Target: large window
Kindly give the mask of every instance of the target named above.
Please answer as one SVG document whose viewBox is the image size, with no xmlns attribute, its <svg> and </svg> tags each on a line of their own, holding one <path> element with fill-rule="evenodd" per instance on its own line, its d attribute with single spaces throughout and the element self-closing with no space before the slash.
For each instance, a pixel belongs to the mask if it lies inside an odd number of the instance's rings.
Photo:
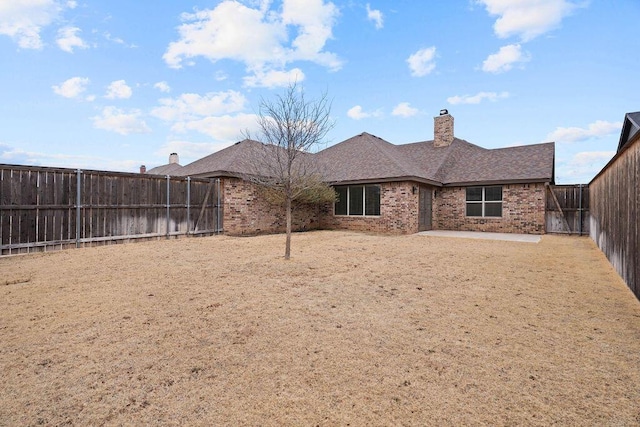
<svg viewBox="0 0 640 427">
<path fill-rule="evenodd" d="M 466 188 L 466 216 L 471 217 L 502 217 L 502 186 L 493 186 L 491 187 L 470 187 Z"/>
<path fill-rule="evenodd" d="M 335 190 L 338 196 L 338 199 L 335 204 L 335 215 L 370 216 L 380 216 L 380 185 L 353 185 L 351 186 L 336 186 Z"/>
</svg>

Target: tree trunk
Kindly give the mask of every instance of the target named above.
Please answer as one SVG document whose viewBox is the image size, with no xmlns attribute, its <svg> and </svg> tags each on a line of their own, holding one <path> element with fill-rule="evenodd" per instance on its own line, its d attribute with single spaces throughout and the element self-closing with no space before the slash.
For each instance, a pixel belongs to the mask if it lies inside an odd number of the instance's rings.
<svg viewBox="0 0 640 427">
<path fill-rule="evenodd" d="M 287 197 L 286 202 L 286 237 L 285 256 L 285 260 L 290 260 L 291 235 L 292 213 L 292 204 L 291 197 Z"/>
</svg>

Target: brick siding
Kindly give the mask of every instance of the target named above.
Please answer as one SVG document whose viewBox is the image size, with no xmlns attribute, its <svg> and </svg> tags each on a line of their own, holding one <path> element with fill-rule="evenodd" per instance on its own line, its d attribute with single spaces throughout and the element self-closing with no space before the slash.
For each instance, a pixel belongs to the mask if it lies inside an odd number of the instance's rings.
<svg viewBox="0 0 640 427">
<path fill-rule="evenodd" d="M 499 218 L 466 217 L 466 196 L 465 187 L 453 187 L 437 188 L 433 202 L 432 229 L 537 234 L 545 234 L 545 184 L 515 184 L 503 186 L 503 216 Z M 389 234 L 409 234 L 418 232 L 418 212 L 419 194 L 412 189 L 420 187 L 418 183 L 406 181 L 381 184 L 381 216 L 335 216 L 333 205 L 317 207 L 304 207 L 293 210 L 293 229 L 297 231 L 317 229 L 336 229 Z M 285 213 L 283 208 L 271 205 L 262 199 L 256 189 L 255 184 L 235 178 L 224 178 L 222 182 L 223 206 L 223 225 L 225 233 L 233 235 L 285 232 Z"/>
<path fill-rule="evenodd" d="M 328 210 L 328 214 L 322 218 L 321 224 L 323 228 L 351 230 L 378 233 L 401 234 L 415 233 L 418 229 L 418 193 L 414 194 L 412 188 L 418 184 L 408 182 L 381 183 L 381 197 L 380 216 L 333 216 L 333 205 Z"/>
<path fill-rule="evenodd" d="M 503 205 L 501 218 L 482 218 L 466 216 L 466 192 L 465 187 L 442 188 L 437 190 L 436 203 L 434 207 L 434 228 L 446 230 L 500 232 L 509 233 L 545 234 L 545 187 L 543 183 L 531 184 L 503 185 Z"/>
<path fill-rule="evenodd" d="M 261 198 L 256 185 L 250 182 L 235 178 L 225 178 L 221 180 L 223 204 L 223 229 L 226 234 L 234 235 L 279 233 L 286 231 L 286 223 L 285 208 L 272 205 Z M 319 207 L 305 207 L 293 208 L 292 229 L 296 231 L 318 229 L 320 224 L 319 217 L 321 211 Z"/>
</svg>

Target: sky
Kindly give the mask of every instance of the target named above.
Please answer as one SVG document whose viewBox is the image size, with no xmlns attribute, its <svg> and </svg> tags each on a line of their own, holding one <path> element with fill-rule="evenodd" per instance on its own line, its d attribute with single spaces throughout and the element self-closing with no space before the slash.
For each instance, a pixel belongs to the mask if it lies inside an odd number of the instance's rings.
<svg viewBox="0 0 640 427">
<path fill-rule="evenodd" d="M 433 139 L 433 118 L 444 108 L 455 118 L 455 136 L 487 149 L 554 141 L 556 145 L 555 179 L 558 184 L 588 183 L 615 154 L 625 113 L 640 111 L 640 93 L 633 87 L 640 69 L 638 26 L 640 0 L 369 0 L 226 0 L 222 1 L 78 0 L 0 0 L 0 163 L 133 172 L 166 164 L 170 153 L 177 152 L 183 166 L 241 140 L 245 131 L 256 132 L 256 116 L 261 102 L 273 99 L 294 81 L 301 86 L 308 100 L 328 96 L 335 125 L 326 137 L 325 147 L 367 131 L 397 145 Z"/>
</svg>

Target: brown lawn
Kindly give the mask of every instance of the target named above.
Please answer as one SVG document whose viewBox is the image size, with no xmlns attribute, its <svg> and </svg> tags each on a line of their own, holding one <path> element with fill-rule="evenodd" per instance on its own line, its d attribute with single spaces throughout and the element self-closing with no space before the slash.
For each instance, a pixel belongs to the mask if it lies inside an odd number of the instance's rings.
<svg viewBox="0 0 640 427">
<path fill-rule="evenodd" d="M 292 261 L 283 261 L 284 239 L 282 235 L 245 238 L 215 237 L 161 241 L 0 258 L 0 425 L 321 425 L 559 425 L 630 426 L 640 424 L 640 305 L 589 238 L 546 236 L 537 244 L 417 236 L 387 237 L 341 232 L 314 232 L 293 235 Z"/>
</svg>

